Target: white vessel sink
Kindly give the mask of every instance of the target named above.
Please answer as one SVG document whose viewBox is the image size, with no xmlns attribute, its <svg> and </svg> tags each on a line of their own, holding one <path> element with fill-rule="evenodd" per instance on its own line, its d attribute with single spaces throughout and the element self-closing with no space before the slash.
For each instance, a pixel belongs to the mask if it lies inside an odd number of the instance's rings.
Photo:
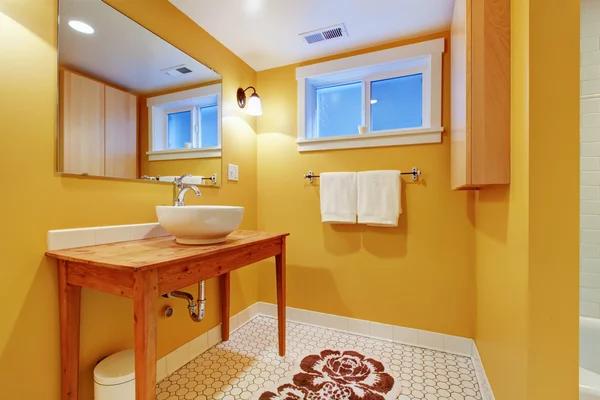
<svg viewBox="0 0 600 400">
<path fill-rule="evenodd" d="M 181 207 L 169 206 L 157 206 L 156 210 L 159 223 L 167 232 L 176 237 L 176 242 L 181 244 L 192 245 L 201 245 L 219 243 L 224 242 L 229 234 L 236 230 L 242 222 L 244 211 L 244 207 L 227 206 L 185 206 Z"/>
</svg>

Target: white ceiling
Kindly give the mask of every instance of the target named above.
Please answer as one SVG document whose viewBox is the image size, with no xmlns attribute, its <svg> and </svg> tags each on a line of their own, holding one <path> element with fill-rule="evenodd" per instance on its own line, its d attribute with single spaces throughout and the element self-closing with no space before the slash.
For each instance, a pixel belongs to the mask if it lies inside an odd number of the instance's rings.
<svg viewBox="0 0 600 400">
<path fill-rule="evenodd" d="M 415 36 L 450 29 L 454 0 L 217 0 L 168 0 L 257 71 L 290 64 Z M 310 45 L 303 43 L 298 34 L 345 22 L 350 37 Z"/>
<path fill-rule="evenodd" d="M 68 67 L 133 92 L 140 93 L 154 92 L 211 81 L 220 80 L 221 76 L 104 3 L 100 0 L 60 0 L 59 48 L 59 64 Z M 69 20 L 77 20 L 87 23 L 95 29 L 95 33 L 91 35 L 81 34 L 68 26 Z M 170 76 L 160 70 L 184 64 L 194 72 L 176 77 Z"/>
</svg>

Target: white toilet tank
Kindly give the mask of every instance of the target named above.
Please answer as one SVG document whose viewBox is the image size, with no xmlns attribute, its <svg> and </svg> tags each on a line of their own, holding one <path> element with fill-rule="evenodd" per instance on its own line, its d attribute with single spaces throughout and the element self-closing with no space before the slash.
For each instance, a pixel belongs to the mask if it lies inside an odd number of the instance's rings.
<svg viewBox="0 0 600 400">
<path fill-rule="evenodd" d="M 94 370 L 94 400 L 135 400 L 135 358 L 133 350 L 127 350 L 112 355 L 101 361 Z"/>
</svg>

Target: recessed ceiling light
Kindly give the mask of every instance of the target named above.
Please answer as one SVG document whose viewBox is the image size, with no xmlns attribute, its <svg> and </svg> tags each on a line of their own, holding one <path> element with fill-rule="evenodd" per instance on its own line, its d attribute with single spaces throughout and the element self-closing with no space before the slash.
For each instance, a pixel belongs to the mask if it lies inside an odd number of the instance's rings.
<svg viewBox="0 0 600 400">
<path fill-rule="evenodd" d="M 371 100 L 371 104 L 376 104 L 378 101 L 379 100 L 373 99 Z"/>
<path fill-rule="evenodd" d="M 79 32 L 86 34 L 92 34 L 95 32 L 93 28 L 89 25 L 85 23 L 80 21 L 73 20 L 68 22 L 69 26 L 73 29 Z"/>
</svg>

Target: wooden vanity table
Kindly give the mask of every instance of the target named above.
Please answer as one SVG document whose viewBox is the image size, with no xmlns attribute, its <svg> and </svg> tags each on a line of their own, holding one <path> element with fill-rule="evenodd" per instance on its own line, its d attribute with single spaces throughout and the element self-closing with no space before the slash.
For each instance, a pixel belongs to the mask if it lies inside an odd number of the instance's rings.
<svg viewBox="0 0 600 400">
<path fill-rule="evenodd" d="M 164 237 L 63 250 L 48 252 L 47 256 L 58 259 L 59 272 L 62 382 L 62 400 L 78 400 L 80 320 L 80 306 L 81 288 L 84 287 L 134 299 L 134 318 L 136 400 L 154 400 L 156 379 L 157 301 L 158 296 L 216 277 L 220 277 L 222 303 L 222 340 L 229 340 L 230 288 L 230 272 L 237 269 L 271 257 L 276 257 L 276 277 L 277 283 L 279 355 L 285 355 L 286 311 L 286 237 L 290 234 L 279 234 L 251 231 L 235 231 L 224 243 L 204 246 L 187 246 L 176 244 L 173 237 Z"/>
</svg>

